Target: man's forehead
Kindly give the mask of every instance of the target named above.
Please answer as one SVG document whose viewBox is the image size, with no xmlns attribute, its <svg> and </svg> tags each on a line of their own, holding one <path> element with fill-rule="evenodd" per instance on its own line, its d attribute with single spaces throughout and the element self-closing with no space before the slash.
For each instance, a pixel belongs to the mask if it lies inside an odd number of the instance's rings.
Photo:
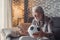
<svg viewBox="0 0 60 40">
<path fill-rule="evenodd" d="M 34 14 L 38 16 L 42 15 L 44 15 L 40 13 L 36 13 Z"/>
<path fill-rule="evenodd" d="M 35 12 L 35 14 L 43 14 L 41 13 Z"/>
</svg>

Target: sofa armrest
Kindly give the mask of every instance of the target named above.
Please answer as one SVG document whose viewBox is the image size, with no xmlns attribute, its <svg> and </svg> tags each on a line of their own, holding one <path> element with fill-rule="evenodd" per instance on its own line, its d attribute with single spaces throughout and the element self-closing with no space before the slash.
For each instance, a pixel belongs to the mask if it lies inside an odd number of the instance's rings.
<svg viewBox="0 0 60 40">
<path fill-rule="evenodd" d="M 22 36 L 18 39 L 21 40 L 38 40 L 36 38 L 32 38 L 29 36 Z"/>
<path fill-rule="evenodd" d="M 9 35 L 10 33 L 9 29 L 2 29 L 1 32 L 0 36 L 1 34 L 1 40 L 8 40 L 6 39 L 7 35 Z"/>
<path fill-rule="evenodd" d="M 20 34 L 16 31 L 11 30 L 13 29 L 2 29 L 1 33 L 2 35 L 0 36 L 2 36 L 4 40 L 11 40 L 11 37 L 15 37 L 13 38 L 17 37 L 21 37 L 19 36 Z"/>
</svg>

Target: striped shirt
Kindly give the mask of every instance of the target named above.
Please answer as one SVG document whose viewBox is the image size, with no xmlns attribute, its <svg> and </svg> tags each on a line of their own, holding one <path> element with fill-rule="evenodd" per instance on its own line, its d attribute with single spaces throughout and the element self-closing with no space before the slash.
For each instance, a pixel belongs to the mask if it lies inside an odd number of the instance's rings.
<svg viewBox="0 0 60 40">
<path fill-rule="evenodd" d="M 46 16 L 46 17 L 44 18 L 44 21 L 40 21 L 38 22 L 34 18 L 32 22 L 33 25 L 37 25 L 40 26 L 40 28 L 42 29 L 43 32 L 45 32 L 45 33 L 52 33 L 53 22 L 52 19 Z M 52 37 L 51 40 L 55 39 L 53 38 L 53 35 L 51 36 Z M 39 22 L 41 22 L 39 23 Z M 49 37 L 48 38 L 49 38 Z M 49 40 L 50 40 L 50 39 Z"/>
</svg>

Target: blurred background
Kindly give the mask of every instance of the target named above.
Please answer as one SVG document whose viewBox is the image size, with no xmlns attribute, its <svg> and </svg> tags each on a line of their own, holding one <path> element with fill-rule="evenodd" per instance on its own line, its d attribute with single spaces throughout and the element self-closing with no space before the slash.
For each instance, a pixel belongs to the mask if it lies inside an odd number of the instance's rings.
<svg viewBox="0 0 60 40">
<path fill-rule="evenodd" d="M 32 15 L 32 7 L 35 6 L 39 5 L 42 6 L 43 10 L 44 8 L 45 15 L 49 16 L 50 18 L 51 16 L 56 17 L 56 16 L 59 17 L 60 15 L 60 0 L 12 0 L 12 20 L 13 26 L 16 26 L 22 23 L 31 23 L 33 18 Z"/>
</svg>

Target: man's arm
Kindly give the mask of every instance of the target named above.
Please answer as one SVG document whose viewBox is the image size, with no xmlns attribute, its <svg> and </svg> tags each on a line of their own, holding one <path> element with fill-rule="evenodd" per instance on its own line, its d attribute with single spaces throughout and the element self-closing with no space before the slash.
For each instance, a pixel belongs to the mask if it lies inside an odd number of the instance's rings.
<svg viewBox="0 0 60 40">
<path fill-rule="evenodd" d="M 50 21 L 49 21 L 51 33 L 44 33 L 44 36 L 49 37 L 53 35 L 52 26 L 53 28 L 53 20 L 51 18 Z"/>
<path fill-rule="evenodd" d="M 44 33 L 44 36 L 46 37 L 50 37 L 54 34 L 52 33 Z"/>
</svg>

